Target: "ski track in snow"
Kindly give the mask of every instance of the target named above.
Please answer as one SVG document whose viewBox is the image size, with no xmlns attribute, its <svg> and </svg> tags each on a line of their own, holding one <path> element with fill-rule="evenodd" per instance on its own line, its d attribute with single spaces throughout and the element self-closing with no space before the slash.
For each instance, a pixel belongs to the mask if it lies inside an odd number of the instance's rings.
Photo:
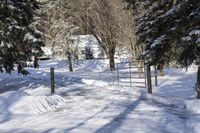
<svg viewBox="0 0 200 133">
<path fill-rule="evenodd" d="M 83 66 L 75 68 L 80 71 L 72 73 L 67 73 L 67 77 L 62 73 L 67 71 L 61 70 L 56 71 L 57 88 L 56 93 L 61 95 L 64 100 L 62 104 L 52 110 L 37 114 L 12 114 L 8 106 L 8 111 L 0 112 L 0 118 L 5 117 L 4 121 L 0 121 L 0 132 L 5 133 L 33 133 L 37 132 L 42 133 L 100 133 L 198 133 L 197 127 L 200 125 L 200 119 L 199 114 L 189 111 L 186 104 L 186 99 L 191 102 L 191 95 L 189 98 L 180 96 L 179 98 L 172 96 L 170 92 L 168 97 L 159 91 L 153 95 L 146 94 L 146 90 L 138 88 L 128 87 L 116 85 L 112 86 L 104 80 L 99 81 L 99 73 L 84 71 L 84 64 L 81 65 Z M 6 92 L 6 89 L 15 90 L 20 90 L 30 95 L 38 96 L 43 95 L 49 96 L 49 81 L 48 68 L 45 67 L 37 72 L 31 69 L 32 75 L 27 77 L 16 75 L 14 78 L 7 75 L 3 78 L 0 78 L 4 82 L 0 86 L 4 88 L 0 97 Z M 86 67 L 89 71 L 90 67 L 95 68 L 93 62 L 90 64 L 86 64 Z M 163 84 L 166 90 L 168 85 L 165 78 L 162 78 Z M 103 68 L 102 64 L 96 61 L 94 63 L 98 66 L 99 70 Z M 15 103 L 10 103 L 11 105 Z"/>
</svg>

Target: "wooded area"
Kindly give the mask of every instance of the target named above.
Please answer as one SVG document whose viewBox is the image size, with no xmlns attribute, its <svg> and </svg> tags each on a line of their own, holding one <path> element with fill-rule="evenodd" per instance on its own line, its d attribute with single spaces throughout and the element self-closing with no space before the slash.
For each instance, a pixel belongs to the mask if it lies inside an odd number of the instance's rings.
<svg viewBox="0 0 200 133">
<path fill-rule="evenodd" d="M 149 69 L 150 66 L 175 66 L 179 68 L 187 68 L 194 63 L 199 65 L 200 61 L 200 33 L 199 16 L 200 4 L 199 0 L 165 0 L 161 1 L 151 0 L 123 0 L 125 1 L 117 0 L 75 0 L 57 0 L 53 1 L 49 0 L 2 0 L 0 3 L 0 48 L 0 70 L 10 73 L 14 70 L 15 63 L 17 64 L 18 72 L 24 74 L 28 74 L 25 68 L 27 63 L 24 63 L 34 57 L 35 63 L 35 69 L 38 65 L 37 60 L 43 53 L 41 47 L 47 45 L 53 52 L 58 51 L 62 51 L 68 59 L 69 63 L 69 70 L 73 72 L 73 66 L 72 62 L 77 53 L 75 47 L 73 36 L 78 35 L 91 35 L 95 37 L 99 45 L 105 52 L 109 60 L 110 70 L 115 71 L 115 59 L 116 49 L 125 49 L 132 54 L 132 58 L 135 60 L 144 60 Z M 198 81 L 196 88 L 199 99 L 200 92 L 199 83 Z M 143 66 L 139 61 L 137 64 L 138 67 Z M 200 79 L 200 75 L 197 73 L 197 81 Z"/>
</svg>

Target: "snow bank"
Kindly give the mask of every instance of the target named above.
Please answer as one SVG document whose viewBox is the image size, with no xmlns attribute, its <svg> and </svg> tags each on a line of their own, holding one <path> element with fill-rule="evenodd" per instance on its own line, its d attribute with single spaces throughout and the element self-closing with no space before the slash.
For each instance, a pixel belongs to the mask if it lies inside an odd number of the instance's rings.
<svg viewBox="0 0 200 133">
<path fill-rule="evenodd" d="M 50 87 L 46 86 L 42 86 L 44 85 L 40 86 L 34 89 L 27 89 L 23 91 L 29 94 L 29 95 L 36 96 L 46 96 L 51 94 L 50 89 Z"/>
<path fill-rule="evenodd" d="M 198 114 L 200 115 L 200 102 L 197 98 L 197 100 L 192 100 L 186 101 L 186 104 L 187 108 L 191 113 Z"/>
<path fill-rule="evenodd" d="M 52 111 L 56 109 L 65 102 L 65 99 L 64 99 L 58 95 L 44 96 L 33 96 L 28 94 L 28 93 L 20 91 L 13 91 L 5 93 L 4 93 L 0 95 L 0 112 L 7 113 L 9 112 L 11 114 L 40 114 L 48 111 Z"/>
<path fill-rule="evenodd" d="M 108 86 L 108 83 L 103 81 L 94 80 L 82 79 L 82 82 L 88 85 L 96 86 L 99 87 L 103 87 Z"/>
<path fill-rule="evenodd" d="M 74 70 L 80 72 L 87 72 L 85 71 L 92 72 L 101 72 L 105 70 L 106 69 L 107 69 L 108 62 L 107 58 L 106 60 L 100 60 L 96 59 L 98 60 L 82 60 L 78 61 L 73 64 Z"/>
</svg>

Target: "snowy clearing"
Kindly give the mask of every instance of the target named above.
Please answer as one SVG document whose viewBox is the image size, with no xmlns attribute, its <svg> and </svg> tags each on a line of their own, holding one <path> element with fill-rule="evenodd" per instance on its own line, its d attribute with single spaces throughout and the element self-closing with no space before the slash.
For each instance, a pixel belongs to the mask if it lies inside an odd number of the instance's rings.
<svg viewBox="0 0 200 133">
<path fill-rule="evenodd" d="M 0 132 L 5 133 L 36 133 L 34 132 L 45 133 L 49 132 L 52 133 L 96 133 L 199 133 L 198 128 L 200 125 L 200 101 L 195 100 L 195 92 L 193 87 L 196 79 L 196 72 L 197 70 L 195 66 L 190 67 L 187 72 L 185 70 L 167 69 L 166 68 L 164 77 L 159 77 L 159 87 L 153 87 L 153 95 L 148 95 L 145 88 L 131 87 L 124 85 L 117 85 L 111 76 L 111 79 L 106 72 L 107 61 L 99 60 L 86 61 L 84 62 L 79 61 L 74 64 L 75 72 L 69 73 L 67 69 L 67 64 L 63 61 L 49 61 L 41 62 L 41 68 L 38 70 L 28 68 L 32 75 L 25 76 L 19 75 L 15 72 L 11 75 L 4 74 L 0 74 Z M 49 70 L 52 66 L 56 68 L 56 94 L 50 95 Z"/>
</svg>

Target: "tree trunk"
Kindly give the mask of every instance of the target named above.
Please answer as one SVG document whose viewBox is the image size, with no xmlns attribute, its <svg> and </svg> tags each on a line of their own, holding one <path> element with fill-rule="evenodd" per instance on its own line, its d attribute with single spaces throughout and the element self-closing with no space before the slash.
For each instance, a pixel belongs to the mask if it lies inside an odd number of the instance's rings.
<svg viewBox="0 0 200 133">
<path fill-rule="evenodd" d="M 108 50 L 110 51 L 108 52 L 109 56 L 108 54 L 109 60 L 110 70 L 113 71 L 115 70 L 115 59 L 114 61 L 115 49 L 113 48 Z"/>
<path fill-rule="evenodd" d="M 164 65 L 163 64 L 159 64 L 160 66 L 159 72 L 160 70 L 160 76 L 164 76 Z"/>
<path fill-rule="evenodd" d="M 197 99 L 200 99 L 200 65 L 198 66 L 197 79 L 197 85 L 196 83 L 197 87 L 196 85 L 197 93 Z"/>
<path fill-rule="evenodd" d="M 151 66 L 149 65 L 147 65 L 147 70 L 146 68 L 147 74 L 146 78 L 147 76 L 147 81 L 148 93 L 152 94 L 152 88 L 151 75 Z"/>
<path fill-rule="evenodd" d="M 39 68 L 38 59 L 35 55 L 34 60 L 34 68 Z"/>
<path fill-rule="evenodd" d="M 52 54 L 52 58 L 55 58 L 55 53 L 54 49 L 55 45 L 55 41 L 54 41 L 51 48 Z"/>
<path fill-rule="evenodd" d="M 69 66 L 69 71 L 72 72 L 73 70 L 72 63 L 72 59 L 71 54 L 72 53 L 68 52 L 68 56 Z"/>
</svg>

